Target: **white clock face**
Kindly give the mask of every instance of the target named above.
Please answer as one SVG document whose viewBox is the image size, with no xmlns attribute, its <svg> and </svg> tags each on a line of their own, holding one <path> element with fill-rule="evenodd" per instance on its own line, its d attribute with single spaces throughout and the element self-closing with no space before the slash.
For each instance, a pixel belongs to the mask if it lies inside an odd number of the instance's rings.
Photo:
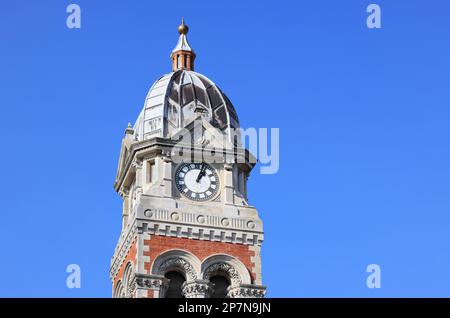
<svg viewBox="0 0 450 318">
<path fill-rule="evenodd" d="M 182 163 L 177 169 L 175 175 L 175 182 L 179 192 L 189 199 L 197 201 L 205 201 L 211 199 L 217 192 L 219 188 L 219 179 L 215 170 L 209 165 L 205 163 Z"/>
</svg>

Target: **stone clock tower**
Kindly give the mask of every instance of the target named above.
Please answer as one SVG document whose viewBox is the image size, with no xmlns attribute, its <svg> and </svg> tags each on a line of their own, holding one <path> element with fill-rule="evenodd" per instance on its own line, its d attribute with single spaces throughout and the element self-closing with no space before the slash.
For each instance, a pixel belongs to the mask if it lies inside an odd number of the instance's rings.
<svg viewBox="0 0 450 318">
<path fill-rule="evenodd" d="M 236 111 L 227 96 L 207 77 L 194 71 L 195 54 L 187 40 L 188 27 L 182 22 L 179 28 L 179 40 L 171 54 L 172 72 L 160 77 L 149 90 L 142 110 L 134 126 L 129 125 L 122 141 L 119 162 L 114 187 L 123 200 L 122 229 L 111 263 L 110 272 L 114 297 L 139 297 L 162 298 L 180 297 L 193 298 L 222 297 L 264 297 L 265 288 L 262 284 L 260 251 L 263 238 L 263 228 L 257 210 L 247 202 L 247 179 L 254 165 L 255 159 L 249 152 L 241 147 L 239 135 L 239 121 Z"/>
</svg>

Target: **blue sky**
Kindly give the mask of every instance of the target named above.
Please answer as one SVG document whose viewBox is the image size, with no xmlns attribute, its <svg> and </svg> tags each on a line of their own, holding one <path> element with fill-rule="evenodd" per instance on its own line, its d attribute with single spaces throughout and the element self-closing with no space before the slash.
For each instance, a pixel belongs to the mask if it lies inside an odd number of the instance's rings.
<svg viewBox="0 0 450 318">
<path fill-rule="evenodd" d="M 374 1 L 382 8 L 382 30 L 369 30 L 365 25 L 368 1 L 73 1 L 81 6 L 82 29 L 70 30 L 65 25 L 67 1 L 17 1 L 0 1 L 0 127 L 3 138 L 0 166 L 2 170 L 0 239 L 1 245 L 0 296 L 49 297 L 110 297 L 111 289 L 108 273 L 110 260 L 120 231 L 121 200 L 112 188 L 124 128 L 137 117 L 149 87 L 159 76 L 170 71 L 169 54 L 178 39 L 176 29 L 183 15 L 190 27 L 189 40 L 197 54 L 196 69 L 216 82 L 235 104 L 243 127 L 280 127 L 280 171 L 273 175 L 261 175 L 258 168 L 249 180 L 250 202 L 257 207 L 265 224 L 265 241 L 263 247 L 263 279 L 271 297 L 345 297 L 450 296 L 450 88 L 450 5 L 448 1 Z M 66 289 L 66 265 L 78 263 L 82 270 L 82 289 Z M 380 289 L 367 289 L 366 284 L 366 265 L 380 264 L 383 284 Z"/>
</svg>

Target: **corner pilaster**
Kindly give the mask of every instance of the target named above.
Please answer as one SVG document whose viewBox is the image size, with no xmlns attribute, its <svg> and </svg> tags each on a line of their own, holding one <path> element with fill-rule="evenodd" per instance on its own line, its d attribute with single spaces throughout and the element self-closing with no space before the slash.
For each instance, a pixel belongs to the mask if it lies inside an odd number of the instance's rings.
<svg viewBox="0 0 450 318">
<path fill-rule="evenodd" d="M 234 194 L 233 173 L 233 165 L 231 164 L 225 164 L 224 167 L 224 203 L 227 204 L 234 204 Z"/>
<path fill-rule="evenodd" d="M 172 159 L 168 156 L 164 156 L 162 157 L 163 171 L 163 177 L 162 184 L 164 188 L 163 191 L 165 197 L 169 197 L 171 198 L 173 194 L 172 191 Z"/>
</svg>

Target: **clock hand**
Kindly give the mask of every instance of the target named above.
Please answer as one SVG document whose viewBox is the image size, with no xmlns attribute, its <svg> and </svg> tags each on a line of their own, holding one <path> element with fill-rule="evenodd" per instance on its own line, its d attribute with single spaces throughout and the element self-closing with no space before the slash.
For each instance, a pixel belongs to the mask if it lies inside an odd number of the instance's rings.
<svg viewBox="0 0 450 318">
<path fill-rule="evenodd" d="M 206 167 L 204 164 L 205 163 L 202 163 L 202 167 L 201 167 L 200 171 L 196 180 L 197 184 L 200 181 L 201 177 L 205 175 Z"/>
</svg>

